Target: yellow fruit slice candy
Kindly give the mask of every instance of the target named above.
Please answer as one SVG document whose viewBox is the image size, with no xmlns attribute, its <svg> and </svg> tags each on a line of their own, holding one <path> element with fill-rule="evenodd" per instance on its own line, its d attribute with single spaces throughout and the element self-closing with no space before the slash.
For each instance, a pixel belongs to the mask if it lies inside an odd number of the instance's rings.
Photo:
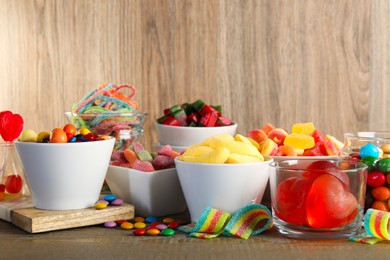
<svg viewBox="0 0 390 260">
<path fill-rule="evenodd" d="M 247 163 L 260 162 L 265 161 L 253 156 L 244 155 L 235 153 L 230 153 L 230 154 L 226 162 L 228 163 L 232 163 L 236 164 L 237 163 Z"/>
<path fill-rule="evenodd" d="M 211 138 L 209 141 L 209 146 L 214 149 L 222 148 L 226 148 L 227 149 L 232 153 L 254 156 L 262 160 L 264 160 L 263 156 L 256 148 L 256 147 L 250 144 L 245 143 L 237 141 L 226 141 L 216 138 Z"/>
<path fill-rule="evenodd" d="M 315 146 L 315 142 L 313 137 L 306 134 L 290 134 L 288 135 L 287 135 L 284 141 L 284 144 L 293 146 L 296 149 L 309 149 Z"/>
<path fill-rule="evenodd" d="M 190 162 L 203 163 L 220 164 L 224 164 L 227 160 L 230 154 L 229 150 L 225 148 L 220 148 L 215 150 L 197 157 L 191 156 L 185 156 L 184 154 L 179 157 L 180 161 Z"/>
<path fill-rule="evenodd" d="M 311 135 L 315 129 L 315 127 L 313 123 L 311 122 L 307 122 L 309 123 L 299 123 L 293 124 L 291 133 L 294 134 L 302 134 Z"/>
<path fill-rule="evenodd" d="M 219 134 L 208 138 L 203 141 L 200 145 L 204 146 L 208 146 L 211 139 L 218 139 L 228 141 L 230 140 L 231 141 L 235 140 L 233 136 L 229 134 Z"/>
<path fill-rule="evenodd" d="M 193 146 L 188 147 L 186 151 L 182 154 L 185 156 L 195 157 L 200 156 L 204 154 L 210 153 L 210 152 L 214 151 L 214 149 L 208 146 L 195 145 L 191 145 Z"/>
</svg>

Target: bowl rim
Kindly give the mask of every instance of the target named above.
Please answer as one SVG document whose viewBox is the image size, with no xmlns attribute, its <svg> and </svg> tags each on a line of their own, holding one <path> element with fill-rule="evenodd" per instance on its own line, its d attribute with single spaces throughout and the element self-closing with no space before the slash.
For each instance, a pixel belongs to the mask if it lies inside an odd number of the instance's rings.
<svg viewBox="0 0 390 260">
<path fill-rule="evenodd" d="M 107 135 L 107 138 L 105 139 L 93 141 L 83 142 L 76 142 L 58 143 L 48 143 L 30 142 L 25 142 L 17 140 L 14 141 L 15 144 L 20 145 L 29 145 L 34 146 L 32 145 L 49 146 L 63 146 L 67 145 L 68 146 L 70 145 L 75 146 L 79 146 L 85 144 L 91 144 L 104 142 L 109 141 L 114 141 L 115 143 L 115 137 Z"/>
<path fill-rule="evenodd" d="M 233 123 L 230 125 L 225 126 L 203 127 L 198 127 L 180 126 L 174 126 L 161 124 L 156 121 L 154 121 L 156 128 L 159 127 L 165 128 L 180 129 L 202 129 L 201 131 L 206 131 L 204 130 L 203 129 L 216 129 L 227 128 L 231 128 L 236 127 L 239 125 L 235 122 L 231 122 Z"/>
<path fill-rule="evenodd" d="M 299 159 L 289 159 L 285 160 L 281 160 L 277 161 L 275 160 L 269 164 L 270 168 L 272 168 L 276 170 L 282 170 L 288 172 L 304 172 L 309 171 L 304 166 L 300 167 L 298 163 Z M 356 164 L 357 168 L 343 169 L 337 169 L 340 171 L 348 173 L 349 172 L 354 172 L 366 170 L 369 167 L 363 163 L 360 162 Z M 319 159 L 313 159 L 313 161 L 327 161 L 338 162 L 342 162 L 346 161 L 341 158 L 337 159 L 328 159 L 322 160 L 324 159 L 317 160 Z M 298 166 L 291 169 L 290 167 L 286 166 L 281 166 L 277 164 L 288 163 L 290 162 L 294 162 L 294 164 L 290 166 Z M 305 159 L 302 161 L 311 161 L 309 160 Z M 321 171 L 323 169 L 316 169 L 314 170 L 319 170 Z M 323 170 L 326 171 L 326 169 Z"/>
<path fill-rule="evenodd" d="M 178 156 L 174 158 L 175 164 L 175 166 L 177 162 L 182 163 L 180 164 L 192 165 L 212 167 L 243 167 L 248 166 L 269 164 L 273 162 L 274 162 L 274 159 L 272 157 L 268 156 L 264 156 L 265 160 L 266 158 L 267 160 L 260 162 L 240 163 L 225 163 L 221 164 L 207 163 L 187 162 L 179 160 L 179 157 L 181 156 Z"/>
<path fill-rule="evenodd" d="M 96 116 L 94 117 L 101 115 L 106 115 L 125 116 L 148 116 L 150 115 L 146 112 L 142 112 L 138 111 L 137 113 L 133 112 L 124 113 L 115 111 L 110 111 L 98 113 L 76 113 L 69 111 L 64 113 L 66 114 L 64 115 L 69 116 L 79 117 L 84 116 Z"/>
</svg>

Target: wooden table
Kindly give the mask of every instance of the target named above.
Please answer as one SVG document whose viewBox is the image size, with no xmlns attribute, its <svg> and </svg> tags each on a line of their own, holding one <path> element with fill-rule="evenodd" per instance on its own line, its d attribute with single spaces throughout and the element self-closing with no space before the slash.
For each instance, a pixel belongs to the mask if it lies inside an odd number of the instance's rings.
<svg viewBox="0 0 390 260">
<path fill-rule="evenodd" d="M 134 237 L 130 231 L 118 228 L 110 229 L 105 228 L 101 225 L 35 234 L 31 234 L 5 221 L 0 220 L 0 259 L 39 259 L 43 258 L 56 259 L 125 259 L 129 258 L 136 259 L 222 259 L 256 258 L 267 259 L 390 259 L 390 242 L 382 242 L 372 246 L 344 240 L 332 240 L 328 241 L 318 240 L 300 240 L 284 238 L 273 229 L 259 235 L 251 237 L 247 240 L 229 237 L 220 237 L 208 240 L 189 238 L 186 234 L 178 232 L 172 237 Z"/>
</svg>

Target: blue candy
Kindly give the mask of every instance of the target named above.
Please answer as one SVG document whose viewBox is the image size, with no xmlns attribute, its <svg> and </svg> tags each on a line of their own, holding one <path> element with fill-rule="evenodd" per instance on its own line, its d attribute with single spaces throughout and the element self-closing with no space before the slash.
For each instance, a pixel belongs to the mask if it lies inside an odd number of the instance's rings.
<svg viewBox="0 0 390 260">
<path fill-rule="evenodd" d="M 149 217 L 145 217 L 147 218 L 145 219 L 147 223 L 152 223 L 157 221 L 157 218 L 153 216 L 147 216 Z"/>
<path fill-rule="evenodd" d="M 379 158 L 379 154 L 380 154 L 379 148 L 374 145 L 369 143 L 370 144 L 365 144 L 360 150 L 360 157 L 363 158 L 369 156 L 376 157 L 374 158 Z"/>
<path fill-rule="evenodd" d="M 116 198 L 117 197 L 113 194 L 109 194 L 105 195 L 103 199 L 109 202 L 114 201 Z"/>
</svg>

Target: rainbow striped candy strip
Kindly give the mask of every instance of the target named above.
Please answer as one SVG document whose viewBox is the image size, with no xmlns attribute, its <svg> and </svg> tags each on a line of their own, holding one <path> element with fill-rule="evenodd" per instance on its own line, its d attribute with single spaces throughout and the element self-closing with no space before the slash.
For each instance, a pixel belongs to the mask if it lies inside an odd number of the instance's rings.
<svg viewBox="0 0 390 260">
<path fill-rule="evenodd" d="M 364 228 L 366 233 L 358 235 L 358 236 L 350 238 L 350 240 L 371 245 L 385 240 L 390 240 L 390 236 L 389 232 L 390 226 L 390 213 L 378 210 L 372 209 L 371 208 L 366 211 L 364 219 Z"/>
<path fill-rule="evenodd" d="M 209 207 L 205 209 L 198 222 L 179 227 L 178 230 L 189 234 L 190 237 L 205 238 L 209 239 L 217 237 L 221 235 L 230 236 L 235 236 L 240 238 L 247 239 L 251 236 L 259 234 L 265 230 L 271 228 L 273 224 L 271 214 L 267 207 L 259 204 L 254 204 L 243 207 L 232 216 L 227 212 L 215 209 Z M 264 224 L 263 220 L 267 220 L 265 224 Z"/>
</svg>

